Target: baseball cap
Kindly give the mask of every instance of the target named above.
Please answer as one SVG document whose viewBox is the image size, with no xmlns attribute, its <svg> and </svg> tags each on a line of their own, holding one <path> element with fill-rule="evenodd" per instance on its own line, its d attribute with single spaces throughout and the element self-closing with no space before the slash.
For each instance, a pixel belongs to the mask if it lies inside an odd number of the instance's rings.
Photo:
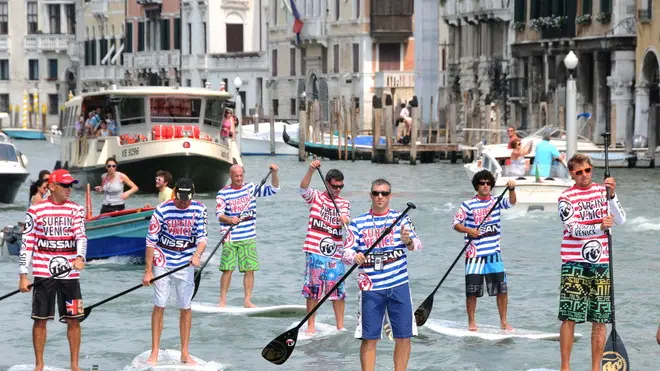
<svg viewBox="0 0 660 371">
<path fill-rule="evenodd" d="M 177 181 L 175 185 L 175 198 L 182 201 L 186 201 L 191 199 L 194 192 L 194 184 L 192 180 L 187 178 L 182 178 Z"/>
<path fill-rule="evenodd" d="M 63 169 L 58 169 L 50 173 L 50 175 L 48 181 L 51 184 L 55 183 L 66 184 L 77 184 L 78 180 L 74 179 L 67 170 Z"/>
</svg>

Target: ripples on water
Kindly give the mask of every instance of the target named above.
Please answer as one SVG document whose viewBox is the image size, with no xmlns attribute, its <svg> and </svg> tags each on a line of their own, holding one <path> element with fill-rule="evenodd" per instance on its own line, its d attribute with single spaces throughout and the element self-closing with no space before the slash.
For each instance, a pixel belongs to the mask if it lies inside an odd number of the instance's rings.
<svg viewBox="0 0 660 371">
<path fill-rule="evenodd" d="M 366 162 L 323 162 L 323 170 L 338 166 L 346 175 L 345 195 L 353 202 L 353 215 L 369 210 L 369 182 L 380 176 L 393 183 L 393 207 L 402 209 L 409 200 L 419 207 L 410 214 L 426 249 L 409 255 L 411 284 L 415 306 L 426 298 L 463 246 L 462 237 L 450 228 L 452 218 L 460 202 L 472 196 L 473 192 L 461 165 L 440 164 L 410 165 L 377 165 Z M 615 229 L 613 237 L 617 307 L 617 330 L 626 345 L 634 370 L 655 370 L 658 351 L 655 337 L 660 309 L 657 291 L 660 266 L 657 232 L 660 228 L 659 203 L 652 195 L 660 193 L 657 170 L 611 170 L 618 181 L 618 194 L 628 214 L 627 224 Z M 273 366 L 260 357 L 261 348 L 299 319 L 285 318 L 275 319 L 194 313 L 191 346 L 192 354 L 208 361 L 215 361 L 237 370 L 313 370 L 359 369 L 359 341 L 351 337 L 355 327 L 356 295 L 355 276 L 347 280 L 348 295 L 346 325 L 350 332 L 300 344 L 284 366 Z M 296 190 L 308 166 L 294 158 L 248 158 L 244 158 L 247 180 L 257 181 L 264 176 L 271 160 L 279 164 L 282 190 L 276 197 L 258 200 L 258 246 L 262 268 L 257 274 L 254 300 L 259 305 L 303 304 L 300 292 L 304 267 L 302 249 L 308 210 Z M 509 279 L 509 321 L 515 327 L 545 331 L 558 331 L 557 310 L 559 280 L 561 225 L 556 213 L 528 212 L 514 209 L 504 212 L 502 246 Z M 419 337 L 414 338 L 409 370 L 511 371 L 559 367 L 559 343 L 550 341 L 512 340 L 497 342 L 446 337 L 421 328 Z M 97 363 L 102 370 L 120 370 L 150 346 L 151 289 L 144 288 L 97 308 L 84 324 L 81 363 L 86 368 Z M 32 363 L 30 295 L 18 295 L 0 302 L 1 345 L 0 370 L 15 364 Z M 92 304 L 140 282 L 143 268 L 128 259 L 114 258 L 88 264 L 81 282 L 86 305 Z M 462 264 L 458 264 L 436 295 L 431 318 L 463 321 L 465 317 Z M 65 325 L 51 321 L 46 349 L 46 364 L 63 367 L 69 364 Z M 19 142 L 19 149 L 28 155 L 33 179 L 41 168 L 51 168 L 58 149 L 39 143 Z M 215 254 L 205 272 L 196 300 L 210 302 L 218 301 L 219 281 L 219 254 Z M 589 325 L 578 325 L 576 330 L 585 336 L 574 345 L 572 369 L 583 370 L 590 366 Z M 0 295 L 17 288 L 17 260 L 3 255 L 0 259 Z M 178 349 L 178 312 L 172 305 L 166 311 L 161 347 Z M 26 182 L 14 205 L 0 205 L 0 225 L 9 224 L 23 218 L 28 190 Z M 494 298 L 479 299 L 477 321 L 484 324 L 498 324 L 498 316 Z M 393 343 L 383 340 L 378 347 L 378 370 L 391 370 Z M 236 271 L 229 294 L 230 305 L 242 304 L 242 277 Z M 130 198 L 127 207 L 136 207 L 157 201 L 155 193 Z M 207 256 L 219 239 L 218 223 L 210 219 L 209 225 L 210 241 Z M 329 324 L 335 323 L 330 304 L 320 309 L 317 321 Z M 215 209 L 214 194 L 198 195 L 212 215 Z M 95 194 L 93 200 L 94 213 L 99 212 L 101 197 Z M 319 188 L 323 185 L 315 174 L 311 186 Z M 82 202 L 85 195 L 76 190 L 74 200 Z"/>
</svg>

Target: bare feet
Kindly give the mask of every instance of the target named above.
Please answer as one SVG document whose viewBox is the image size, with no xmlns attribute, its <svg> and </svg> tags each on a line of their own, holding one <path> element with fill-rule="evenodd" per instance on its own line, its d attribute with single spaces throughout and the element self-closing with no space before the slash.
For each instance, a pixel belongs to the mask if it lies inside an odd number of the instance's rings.
<svg viewBox="0 0 660 371">
<path fill-rule="evenodd" d="M 42 371 L 44 367 L 44 364 L 39 364 L 35 365 L 34 371 Z"/>
<path fill-rule="evenodd" d="M 514 329 L 513 327 L 508 324 L 508 322 L 502 322 L 501 324 L 501 328 L 506 331 L 513 331 Z"/>
<path fill-rule="evenodd" d="M 478 328 L 476 322 L 470 322 L 468 326 L 469 331 L 476 331 L 474 332 L 478 331 Z"/>
<path fill-rule="evenodd" d="M 244 307 L 247 308 L 256 308 L 257 306 L 252 303 L 250 302 L 252 301 L 245 301 L 244 303 Z"/>
<path fill-rule="evenodd" d="M 315 331 L 315 326 L 313 325 L 308 325 L 308 326 L 305 332 L 306 335 L 310 336 L 314 335 Z"/>
<path fill-rule="evenodd" d="M 155 353 L 153 350 L 150 356 L 147 360 L 146 362 L 147 364 L 155 366 L 157 363 L 159 352 L 159 350 L 155 350 Z"/>
<path fill-rule="evenodd" d="M 225 307 L 226 305 L 226 300 L 221 299 L 219 305 L 219 307 Z"/>
<path fill-rule="evenodd" d="M 183 363 L 189 365 L 197 365 L 197 362 L 189 355 L 191 354 L 182 354 L 181 361 Z"/>
<path fill-rule="evenodd" d="M 81 370 L 78 364 L 71 364 L 70 370 L 73 371 L 81 371 Z"/>
</svg>

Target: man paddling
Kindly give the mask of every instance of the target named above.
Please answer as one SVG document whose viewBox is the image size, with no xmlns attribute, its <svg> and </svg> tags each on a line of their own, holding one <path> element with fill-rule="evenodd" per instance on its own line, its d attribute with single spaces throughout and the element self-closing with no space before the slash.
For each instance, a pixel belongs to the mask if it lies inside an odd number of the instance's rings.
<svg viewBox="0 0 660 371">
<path fill-rule="evenodd" d="M 498 198 L 490 194 L 496 180 L 488 170 L 481 170 L 473 176 L 472 183 L 477 195 L 461 204 L 452 222 L 452 228 L 458 232 L 465 234 L 465 243 L 471 242 L 466 251 L 465 276 L 466 290 L 466 307 L 468 318 L 468 327 L 470 331 L 478 331 L 475 317 L 477 298 L 483 296 L 483 283 L 485 279 L 489 296 L 496 296 L 501 328 L 505 330 L 513 330 L 507 320 L 507 305 L 508 295 L 507 278 L 501 255 L 500 240 L 500 210 L 511 208 L 517 201 L 515 190 L 515 181 L 509 180 L 506 185 L 509 189 L 509 198 L 503 198 L 499 204 L 495 205 Z M 495 207 L 487 221 L 483 220 L 492 207 Z"/>
<path fill-rule="evenodd" d="M 558 212 L 564 228 L 561 246 L 561 256 L 562 260 L 558 319 L 562 322 L 560 332 L 561 371 L 570 371 L 570 359 L 574 338 L 575 323 L 592 322 L 591 350 L 593 371 L 599 371 L 606 340 L 606 324 L 612 321 L 610 294 L 609 249 L 606 231 L 615 224 L 620 225 L 625 222 L 626 216 L 615 192 L 616 183 L 614 178 L 606 178 L 603 185 L 592 182 L 592 163 L 588 155 L 576 154 L 568 162 L 568 169 L 576 184 L 563 192 L 558 200 Z M 610 198 L 608 201 L 606 189 L 609 189 Z"/>
<path fill-rule="evenodd" d="M 360 351 L 362 371 L 374 371 L 376 363 L 376 345 L 381 336 L 384 317 L 387 310 L 395 342 L 394 355 L 394 367 L 396 371 L 406 370 L 411 350 L 411 337 L 418 335 L 414 318 L 410 288 L 408 282 L 406 251 L 421 250 L 422 244 L 408 215 L 402 219 L 367 257 L 363 254 L 379 237 L 389 225 L 399 217 L 400 212 L 390 209 L 391 191 L 390 183 L 383 179 L 376 179 L 371 186 L 371 210 L 357 217 L 351 222 L 342 259 L 348 264 L 359 264 L 358 283 L 359 293 L 357 323 L 355 337 L 362 340 Z"/>
<path fill-rule="evenodd" d="M 84 208 L 69 199 L 73 184 L 78 182 L 65 169 L 59 169 L 52 172 L 48 180 L 50 195 L 47 199 L 33 205 L 27 211 L 19 258 L 19 288 L 21 292 L 29 292 L 28 270 L 31 264 L 35 284 L 32 298 L 33 344 L 35 355 L 35 371 L 44 370 L 44 361 L 43 357 L 47 332 L 47 320 L 53 320 L 56 302 L 58 307 L 59 321 L 67 323 L 67 334 L 70 350 L 70 367 L 72 371 L 80 371 L 78 363 L 81 338 L 80 318 L 84 316 L 83 304 L 79 281 L 79 271 L 84 268 L 87 245 Z"/>
<path fill-rule="evenodd" d="M 256 245 L 256 199 L 252 197 L 254 190 L 258 185 L 252 182 L 244 183 L 244 169 L 241 165 L 235 164 L 230 167 L 231 184 L 218 191 L 216 198 L 216 215 L 222 227 L 222 235 L 231 225 L 235 226 L 225 239 L 219 268 L 222 273 L 220 285 L 220 307 L 226 307 L 226 297 L 231 281 L 232 274 L 238 262 L 239 272 L 244 273 L 243 283 L 244 287 L 244 307 L 250 308 L 257 307 L 250 301 L 254 284 L 254 272 L 259 270 L 259 264 Z M 266 185 L 259 189 L 255 197 L 268 197 L 276 194 L 279 190 L 278 166 L 271 163 L 272 176 L 271 185 Z"/>
<path fill-rule="evenodd" d="M 196 364 L 188 350 L 190 337 L 191 319 L 191 303 L 194 290 L 194 267 L 200 266 L 200 259 L 206 247 L 208 218 L 206 206 L 202 203 L 192 199 L 194 195 L 194 185 L 191 179 L 179 179 L 174 188 L 174 199 L 162 203 L 156 207 L 150 221 L 146 242 L 144 285 L 148 287 L 152 278 L 163 274 L 173 269 L 189 264 L 192 265 L 173 274 L 154 282 L 154 306 L 152 314 L 152 348 L 148 363 L 156 366 L 158 358 L 165 306 L 170 294 L 170 282 L 175 283 L 176 299 L 180 312 L 181 362 L 189 364 Z"/>
<path fill-rule="evenodd" d="M 305 281 L 303 285 L 302 294 L 306 299 L 307 312 L 311 311 L 318 302 L 335 284 L 345 273 L 345 268 L 341 260 L 343 248 L 343 238 L 342 225 L 346 225 L 350 220 L 350 202 L 339 196 L 344 186 L 344 175 L 338 169 L 331 169 L 326 173 L 325 178 L 331 193 L 316 190 L 309 187 L 312 177 L 321 164 L 320 160 L 313 160 L 300 184 L 300 194 L 310 207 L 309 220 L 303 250 L 306 256 L 306 262 Z M 344 330 L 345 290 L 343 282 L 332 294 L 329 298 L 333 303 L 337 330 Z M 309 318 L 306 333 L 312 335 L 315 330 L 315 314 Z M 338 216 L 333 200 L 339 209 L 340 214 Z"/>
</svg>

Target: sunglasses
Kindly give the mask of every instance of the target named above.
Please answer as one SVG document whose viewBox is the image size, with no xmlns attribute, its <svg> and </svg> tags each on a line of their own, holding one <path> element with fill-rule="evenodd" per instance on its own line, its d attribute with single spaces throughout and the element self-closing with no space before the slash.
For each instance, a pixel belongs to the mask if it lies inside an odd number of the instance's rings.
<svg viewBox="0 0 660 371">
<path fill-rule="evenodd" d="M 391 191 L 371 191 L 371 195 L 374 197 L 379 197 L 377 196 L 382 195 L 384 197 L 386 197 L 390 195 L 391 193 Z"/>
<path fill-rule="evenodd" d="M 592 167 L 588 167 L 590 168 L 581 169 L 583 170 L 574 171 L 574 173 L 576 176 L 580 176 L 586 173 L 587 174 L 591 173 L 592 169 Z"/>
<path fill-rule="evenodd" d="M 74 185 L 72 184 L 70 184 L 54 183 L 57 185 L 63 188 L 70 188 Z"/>
<path fill-rule="evenodd" d="M 106 165 L 106 168 L 115 168 L 118 166 L 115 164 L 110 164 Z"/>
<path fill-rule="evenodd" d="M 340 190 L 344 188 L 344 184 L 336 185 L 330 184 L 330 185 L 333 189 Z"/>
<path fill-rule="evenodd" d="M 480 180 L 479 185 L 486 185 L 491 186 L 491 182 L 485 181 L 481 181 Z"/>
<path fill-rule="evenodd" d="M 163 182 L 164 180 L 164 179 L 160 177 L 156 177 L 155 180 L 157 182 Z"/>
</svg>

